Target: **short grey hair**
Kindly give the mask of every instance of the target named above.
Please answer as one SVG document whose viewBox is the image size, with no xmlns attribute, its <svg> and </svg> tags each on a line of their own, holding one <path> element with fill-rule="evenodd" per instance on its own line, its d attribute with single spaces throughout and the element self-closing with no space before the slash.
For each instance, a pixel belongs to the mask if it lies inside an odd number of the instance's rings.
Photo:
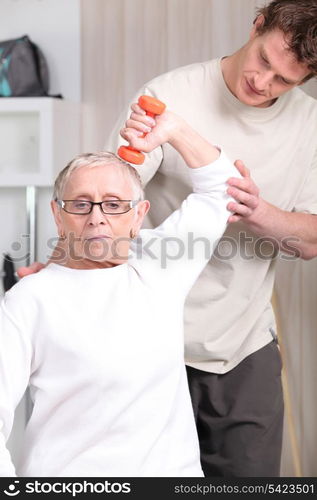
<svg viewBox="0 0 317 500">
<path fill-rule="evenodd" d="M 53 198 L 55 200 L 62 199 L 66 184 L 72 173 L 76 170 L 83 167 L 92 167 L 104 165 L 116 165 L 127 173 L 131 180 L 131 184 L 133 188 L 134 199 L 143 200 L 144 196 L 141 179 L 136 169 L 112 152 L 104 151 L 91 153 L 85 153 L 78 155 L 70 161 L 62 171 L 58 175 L 55 181 L 54 187 Z"/>
</svg>

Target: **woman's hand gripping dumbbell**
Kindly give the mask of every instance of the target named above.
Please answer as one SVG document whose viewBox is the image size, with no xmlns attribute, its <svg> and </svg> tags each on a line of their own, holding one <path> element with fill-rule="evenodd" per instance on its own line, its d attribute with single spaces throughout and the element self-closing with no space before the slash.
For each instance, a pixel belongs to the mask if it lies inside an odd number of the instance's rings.
<svg viewBox="0 0 317 500">
<path fill-rule="evenodd" d="M 216 160 L 219 156 L 219 149 L 215 147 L 207 141 L 188 124 L 184 119 L 172 112 L 165 109 L 165 105 L 152 97 L 142 95 L 138 102 L 131 105 L 132 112 L 125 124 L 125 128 L 121 129 L 120 134 L 123 138 L 129 142 L 129 146 L 121 146 L 118 151 L 118 155 L 125 160 L 131 163 L 138 164 L 142 164 L 144 160 L 144 156 L 140 151 L 147 153 L 166 143 L 176 149 L 190 168 L 196 168 L 210 163 Z M 148 116 L 150 112 L 153 116 Z"/>
<path fill-rule="evenodd" d="M 128 146 L 121 146 L 118 150 L 118 155 L 127 162 L 139 165 L 143 163 L 145 158 L 144 154 L 140 151 L 138 147 L 133 147 L 133 144 L 137 138 L 145 138 L 156 124 L 154 117 L 156 117 L 164 112 L 166 107 L 165 104 L 152 96 L 142 95 L 137 102 L 131 106 L 132 112 L 130 117 L 126 123 L 126 128 L 121 130 L 121 135 L 131 144 Z M 151 139 L 150 136 L 146 142 L 139 142 L 141 151 L 150 152 L 153 148 L 146 146 L 150 146 Z"/>
</svg>

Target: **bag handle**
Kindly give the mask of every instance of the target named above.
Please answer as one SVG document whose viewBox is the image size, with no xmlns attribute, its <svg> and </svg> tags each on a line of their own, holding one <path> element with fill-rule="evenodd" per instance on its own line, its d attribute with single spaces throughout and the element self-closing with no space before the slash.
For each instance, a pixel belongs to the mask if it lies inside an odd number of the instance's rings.
<svg viewBox="0 0 317 500">
<path fill-rule="evenodd" d="M 26 35 L 16 39 L 12 39 L 11 41 L 7 41 L 7 46 L 3 51 L 2 55 L 1 56 L 1 60 L 4 60 L 10 53 L 16 44 L 17 43 L 18 43 L 21 41 L 29 41 L 29 37 Z"/>
</svg>

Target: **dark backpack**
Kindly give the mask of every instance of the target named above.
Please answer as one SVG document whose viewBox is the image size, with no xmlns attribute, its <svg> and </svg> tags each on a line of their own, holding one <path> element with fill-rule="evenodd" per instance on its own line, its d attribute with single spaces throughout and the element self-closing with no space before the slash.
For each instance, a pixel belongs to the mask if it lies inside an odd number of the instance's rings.
<svg viewBox="0 0 317 500">
<path fill-rule="evenodd" d="M 17 279 L 15 275 L 14 262 L 10 255 L 11 254 L 3 254 L 4 256 L 3 266 L 2 270 L 3 284 L 4 291 L 8 291 L 16 282 L 17 284 Z"/>
<path fill-rule="evenodd" d="M 27 35 L 18 38 L 0 42 L 0 97 L 44 96 L 48 96 L 49 78 L 48 67 L 44 56 L 38 46 L 32 42 Z"/>
</svg>

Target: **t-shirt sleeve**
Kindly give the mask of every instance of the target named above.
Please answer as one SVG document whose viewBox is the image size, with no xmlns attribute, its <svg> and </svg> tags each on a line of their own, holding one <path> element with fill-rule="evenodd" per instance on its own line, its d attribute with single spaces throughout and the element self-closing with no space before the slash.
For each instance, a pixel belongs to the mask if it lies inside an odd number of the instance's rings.
<svg viewBox="0 0 317 500">
<path fill-rule="evenodd" d="M 132 103 L 137 102 L 139 97 L 144 94 L 159 98 L 159 97 L 152 92 L 146 87 L 142 87 L 137 93 L 126 108 L 120 115 L 114 127 L 106 141 L 104 149 L 116 153 L 120 145 L 127 145 L 127 141 L 122 138 L 119 131 L 124 127 L 125 122 L 130 115 L 131 111 L 130 107 Z M 153 177 L 160 166 L 163 158 L 163 149 L 159 147 L 150 153 L 146 153 L 144 163 L 141 165 L 133 165 L 136 169 L 141 177 L 142 185 L 145 186 Z"/>
<path fill-rule="evenodd" d="M 317 214 L 317 147 L 315 153 L 312 163 L 311 167 L 307 175 L 304 183 L 302 189 L 301 189 L 293 209 L 294 212 L 301 212 L 313 214 Z"/>
<path fill-rule="evenodd" d="M 160 267 L 161 273 L 170 284 L 187 294 L 189 290 L 211 257 L 218 241 L 225 231 L 230 213 L 227 209 L 227 205 L 232 199 L 227 193 L 227 181 L 229 177 L 241 177 L 239 173 L 222 151 L 220 157 L 211 164 L 194 169 L 189 169 L 189 173 L 193 186 L 193 193 L 186 198 L 179 209 L 175 211 L 159 226 L 153 230 L 142 230 L 140 234 L 143 248 L 147 253 L 144 258 L 151 261 L 151 266 Z"/>
<path fill-rule="evenodd" d="M 0 477 L 15 476 L 15 468 L 12 462 L 11 457 L 6 445 L 12 429 L 15 409 L 22 398 L 28 385 L 32 355 L 31 343 L 23 333 L 6 306 L 6 296 L 0 306 L 0 392 L 1 396 L 0 401 Z"/>
</svg>

